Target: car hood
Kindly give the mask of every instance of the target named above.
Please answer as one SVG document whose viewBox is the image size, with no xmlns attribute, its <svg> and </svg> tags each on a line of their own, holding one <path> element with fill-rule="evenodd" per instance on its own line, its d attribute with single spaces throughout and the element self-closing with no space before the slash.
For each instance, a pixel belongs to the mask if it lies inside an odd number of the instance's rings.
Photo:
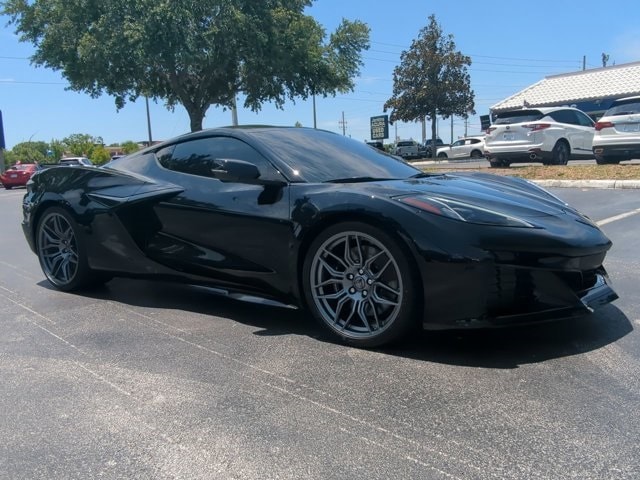
<svg viewBox="0 0 640 480">
<path fill-rule="evenodd" d="M 555 216 L 571 213 L 581 216 L 575 209 L 543 189 L 523 179 L 480 173 L 462 173 L 460 174 L 448 174 L 364 184 L 352 185 L 356 187 L 362 187 L 370 193 L 391 198 L 414 195 L 426 195 L 432 197 L 453 200 L 520 217 L 534 217 Z"/>
</svg>

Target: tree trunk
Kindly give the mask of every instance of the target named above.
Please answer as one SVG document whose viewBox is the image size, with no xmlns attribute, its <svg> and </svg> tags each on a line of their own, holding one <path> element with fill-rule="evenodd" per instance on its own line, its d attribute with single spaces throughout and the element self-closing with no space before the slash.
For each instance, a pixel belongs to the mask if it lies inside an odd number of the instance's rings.
<svg viewBox="0 0 640 480">
<path fill-rule="evenodd" d="M 190 122 L 191 132 L 199 131 L 203 129 L 204 112 L 197 109 L 188 109 L 189 119 L 190 117 Z"/>
</svg>

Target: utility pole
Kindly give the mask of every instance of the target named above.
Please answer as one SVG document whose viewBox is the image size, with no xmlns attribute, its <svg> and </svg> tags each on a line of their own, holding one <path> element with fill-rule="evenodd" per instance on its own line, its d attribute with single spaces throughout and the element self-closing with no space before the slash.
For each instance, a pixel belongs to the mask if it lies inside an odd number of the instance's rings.
<svg viewBox="0 0 640 480">
<path fill-rule="evenodd" d="M 151 125 L 150 114 L 148 97 L 146 96 L 145 95 L 146 111 L 147 120 L 148 134 L 148 138 L 149 146 L 153 145 L 152 144 L 152 136 Z"/>
<path fill-rule="evenodd" d="M 346 126 L 347 122 L 345 121 L 344 112 L 343 110 L 342 113 L 342 120 L 338 122 L 339 124 L 342 128 L 343 132 L 343 136 L 346 136 Z"/>
<path fill-rule="evenodd" d="M 237 106 L 236 97 L 234 94 L 233 98 L 232 111 L 232 123 L 233 127 L 238 125 Z"/>
<path fill-rule="evenodd" d="M 454 140 L 453 137 L 453 115 L 451 115 L 451 142 L 449 143 L 453 144 Z"/>
<path fill-rule="evenodd" d="M 316 109 L 316 100 L 315 93 L 312 94 L 313 104 L 313 128 L 315 129 L 317 128 Z"/>
<path fill-rule="evenodd" d="M 584 55 L 583 58 L 582 66 L 582 70 L 585 71 L 586 69 L 586 55 Z"/>
<path fill-rule="evenodd" d="M 464 136 L 466 137 L 468 134 L 468 118 L 469 117 L 465 118 L 464 127 Z"/>
</svg>

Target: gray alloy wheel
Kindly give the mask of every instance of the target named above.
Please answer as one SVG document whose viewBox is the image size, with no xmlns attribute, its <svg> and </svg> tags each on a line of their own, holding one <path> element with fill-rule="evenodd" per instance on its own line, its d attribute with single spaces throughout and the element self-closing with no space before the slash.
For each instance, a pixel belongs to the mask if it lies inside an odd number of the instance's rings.
<svg viewBox="0 0 640 480">
<path fill-rule="evenodd" d="M 60 208 L 55 207 L 47 210 L 42 216 L 38 224 L 36 232 L 36 248 L 41 267 L 46 277 L 53 285 L 62 290 L 69 291 L 85 286 L 89 284 L 90 272 L 82 252 L 81 240 L 78 236 L 78 229 L 77 225 L 68 213 Z"/>
<path fill-rule="evenodd" d="M 411 273 L 406 258 L 395 242 L 383 232 L 367 225 L 353 222 L 327 231 L 314 243 L 304 269 L 306 302 L 313 308 L 315 315 L 329 331 L 347 343 L 363 347 L 372 347 L 393 341 L 403 335 L 413 321 L 411 317 L 414 302 Z"/>
<path fill-rule="evenodd" d="M 567 165 L 569 158 L 569 148 L 567 144 L 563 141 L 558 141 L 554 147 L 552 152 L 553 158 L 553 164 L 558 165 Z"/>
</svg>

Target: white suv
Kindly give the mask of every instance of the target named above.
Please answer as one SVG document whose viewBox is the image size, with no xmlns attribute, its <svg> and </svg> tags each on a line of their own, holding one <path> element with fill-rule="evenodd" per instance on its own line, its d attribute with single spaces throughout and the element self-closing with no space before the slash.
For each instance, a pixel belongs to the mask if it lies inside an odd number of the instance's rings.
<svg viewBox="0 0 640 480">
<path fill-rule="evenodd" d="M 443 159 L 470 158 L 478 159 L 483 157 L 485 147 L 484 140 L 484 136 L 476 136 L 472 137 L 466 137 L 458 140 L 448 146 L 437 147 L 437 157 Z"/>
<path fill-rule="evenodd" d="M 593 157 L 592 144 L 595 129 L 593 120 L 580 110 L 569 107 L 549 107 L 545 108 L 529 108 L 499 113 L 491 126 L 487 129 L 485 139 L 485 155 L 490 162 L 491 167 L 509 166 L 509 164 L 519 162 L 541 162 L 545 164 L 566 165 L 569 160 Z"/>
<path fill-rule="evenodd" d="M 598 164 L 618 163 L 623 160 L 640 159 L 640 96 L 617 99 L 595 125 L 595 133 L 593 141 L 593 152 Z"/>
</svg>

